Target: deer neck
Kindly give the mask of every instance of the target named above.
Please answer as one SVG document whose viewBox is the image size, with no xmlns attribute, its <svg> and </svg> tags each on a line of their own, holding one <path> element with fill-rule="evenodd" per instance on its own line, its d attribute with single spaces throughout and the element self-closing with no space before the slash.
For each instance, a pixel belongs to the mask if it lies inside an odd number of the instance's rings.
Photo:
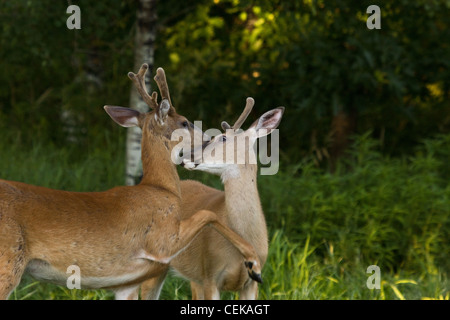
<svg viewBox="0 0 450 320">
<path fill-rule="evenodd" d="M 143 135 L 141 148 L 142 153 L 143 176 L 140 185 L 151 185 L 165 189 L 177 195 L 181 194 L 179 183 L 179 177 L 175 165 L 171 159 L 171 141 L 163 136 L 158 136 L 148 133 L 149 134 Z"/>
<path fill-rule="evenodd" d="M 231 227 L 253 245 L 257 251 L 262 252 L 261 254 L 267 254 L 267 229 L 265 219 L 261 205 L 257 185 L 257 164 L 236 165 L 230 168 L 234 173 L 227 175 L 222 175 L 224 182 L 225 200 L 228 213 L 228 222 Z"/>
</svg>

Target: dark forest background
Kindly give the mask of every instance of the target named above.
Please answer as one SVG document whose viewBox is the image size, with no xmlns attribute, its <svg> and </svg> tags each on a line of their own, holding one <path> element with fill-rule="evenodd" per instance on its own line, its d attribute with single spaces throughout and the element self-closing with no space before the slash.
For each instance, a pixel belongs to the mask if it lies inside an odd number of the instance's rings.
<svg viewBox="0 0 450 320">
<path fill-rule="evenodd" d="M 154 68 L 161 66 L 165 68 L 174 102 L 178 110 L 193 120 L 203 119 L 206 127 L 218 127 L 221 120 L 233 121 L 243 108 L 247 96 L 255 97 L 256 105 L 250 119 L 254 119 L 266 110 L 282 105 L 287 109 L 281 128 L 282 160 L 292 165 L 307 156 L 314 156 L 320 166 L 333 166 L 336 158 L 341 156 L 351 141 L 352 135 L 370 131 L 373 138 L 379 140 L 382 153 L 396 156 L 411 153 L 422 139 L 450 132 L 449 77 L 450 50 L 449 5 L 447 1 L 380 1 L 382 29 L 369 30 L 366 26 L 368 1 L 180 1 L 156 1 L 157 13 Z M 81 30 L 69 30 L 66 26 L 68 1 L 3 1 L 0 7 L 0 116 L 3 130 L 14 131 L 25 141 L 39 139 L 62 145 L 69 142 L 83 145 L 90 135 L 106 129 L 109 119 L 103 115 L 102 106 L 106 104 L 129 105 L 131 83 L 125 74 L 134 68 L 134 37 L 138 1 L 69 1 L 81 8 Z"/>
</svg>

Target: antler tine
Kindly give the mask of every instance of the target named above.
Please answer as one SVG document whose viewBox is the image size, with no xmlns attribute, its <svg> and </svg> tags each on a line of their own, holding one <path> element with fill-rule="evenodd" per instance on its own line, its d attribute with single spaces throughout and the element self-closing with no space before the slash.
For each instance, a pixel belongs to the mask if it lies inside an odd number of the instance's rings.
<svg viewBox="0 0 450 320">
<path fill-rule="evenodd" d="M 226 121 L 222 121 L 221 125 L 223 130 L 225 131 L 229 129 L 233 129 L 232 128 Z"/>
<path fill-rule="evenodd" d="M 160 67 L 161 68 L 158 68 L 155 76 L 154 79 L 156 82 L 160 91 L 162 99 L 166 99 L 168 100 L 171 107 L 173 107 L 172 104 L 169 91 L 164 69 Z"/>
<path fill-rule="evenodd" d="M 130 78 L 137 89 L 139 93 L 143 99 L 149 106 L 149 107 L 154 109 L 158 107 L 157 98 L 157 93 L 155 92 L 150 96 L 148 92 L 147 91 L 145 84 L 145 75 L 148 69 L 148 64 L 144 63 L 140 68 L 138 74 L 131 72 L 128 73 L 128 77 Z"/>
<path fill-rule="evenodd" d="M 249 97 L 246 100 L 246 105 L 244 109 L 244 110 L 235 123 L 232 128 L 235 130 L 238 130 L 242 125 L 245 121 L 250 113 L 253 107 L 255 102 L 253 98 Z"/>
</svg>

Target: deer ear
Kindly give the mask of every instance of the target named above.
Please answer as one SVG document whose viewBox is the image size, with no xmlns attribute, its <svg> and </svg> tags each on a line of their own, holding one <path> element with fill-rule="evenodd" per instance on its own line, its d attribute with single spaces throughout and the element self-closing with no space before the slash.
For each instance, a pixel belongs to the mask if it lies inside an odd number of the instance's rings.
<svg viewBox="0 0 450 320">
<path fill-rule="evenodd" d="M 171 108 L 171 106 L 168 100 L 167 99 L 163 99 L 165 100 L 162 100 L 160 105 L 157 111 L 157 119 L 160 125 L 164 125 L 167 119 L 167 117 Z"/>
<path fill-rule="evenodd" d="M 121 107 L 117 106 L 104 106 L 105 111 L 106 111 L 111 118 L 118 124 L 124 127 L 130 127 L 139 126 L 139 116 L 142 114 L 138 111 L 130 108 Z"/>
<path fill-rule="evenodd" d="M 279 107 L 269 111 L 265 113 L 251 125 L 249 129 L 255 129 L 257 134 L 258 138 L 269 134 L 278 127 L 285 109 L 284 107 Z"/>
</svg>

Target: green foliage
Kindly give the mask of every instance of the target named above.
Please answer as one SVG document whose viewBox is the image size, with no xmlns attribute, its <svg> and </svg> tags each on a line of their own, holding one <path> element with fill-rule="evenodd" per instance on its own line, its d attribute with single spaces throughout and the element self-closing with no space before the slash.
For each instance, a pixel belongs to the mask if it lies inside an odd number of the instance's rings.
<svg viewBox="0 0 450 320">
<path fill-rule="evenodd" d="M 111 133 L 105 131 L 101 136 L 91 137 L 82 150 L 78 147 L 70 145 L 63 147 L 57 147 L 53 145 L 44 145 L 38 141 L 29 145 L 19 144 L 19 137 L 4 135 L 0 141 L 0 179 L 19 181 L 26 183 L 52 188 L 73 191 L 101 191 L 119 185 L 123 185 L 123 179 L 125 152 L 124 144 L 125 136 L 117 134 L 113 137 Z"/>
<path fill-rule="evenodd" d="M 207 119 L 208 125 L 216 127 L 224 119 L 232 121 L 242 109 L 246 96 L 254 96 L 256 104 L 252 120 L 264 111 L 282 105 L 286 106 L 286 114 L 281 127 L 283 148 L 287 160 L 297 160 L 309 152 L 312 134 L 320 146 L 328 147 L 331 119 L 341 111 L 357 118 L 357 134 L 372 129 L 374 136 L 383 138 L 385 153 L 398 154 L 407 151 L 421 139 L 439 132 L 448 132 L 450 120 L 449 91 L 449 46 L 442 40 L 450 37 L 447 15 L 448 1 L 385 1 L 381 4 L 382 30 L 369 30 L 366 26 L 366 8 L 373 3 L 369 1 L 229 1 L 203 2 L 197 5 L 185 3 L 184 15 L 178 19 L 169 20 L 165 29 L 159 35 L 158 41 L 162 47 L 157 53 L 157 61 L 168 68 L 177 105 L 202 119 Z M 162 11 L 160 16 L 165 16 L 168 12 Z"/>
<path fill-rule="evenodd" d="M 262 176 L 259 181 L 261 197 L 267 218 L 273 228 L 281 228 L 292 237 L 302 242 L 308 237 L 317 248 L 316 253 L 325 257 L 330 246 L 334 248 L 335 254 L 341 256 L 345 263 L 362 263 L 367 265 L 380 263 L 380 267 L 394 271 L 421 268 L 431 273 L 448 272 L 450 268 L 448 261 L 450 237 L 450 188 L 448 182 L 448 164 L 450 143 L 448 135 L 425 141 L 424 145 L 417 150 L 417 155 L 406 159 L 393 159 L 381 156 L 380 152 L 375 149 L 376 143 L 366 135 L 358 136 L 347 160 L 340 162 L 338 173 L 334 175 L 323 173 L 316 169 L 312 163 L 307 161 L 294 168 L 288 168 L 274 176 Z M 344 163 L 351 166 L 351 170 L 344 169 Z"/>
<path fill-rule="evenodd" d="M 81 30 L 69 30 L 66 26 L 66 20 L 70 15 L 66 13 L 67 3 L 59 1 L 1 1 L 0 6 L 1 18 L 0 31 L 0 113 L 1 126 L 7 122 L 9 128 L 3 130 L 13 131 L 27 143 L 37 139 L 43 142 L 49 141 L 61 145 L 70 140 L 84 144 L 88 132 L 97 132 L 103 129 L 108 119 L 102 116 L 104 104 L 120 104 L 127 105 L 130 87 L 126 74 L 132 66 L 133 56 L 133 27 L 135 16 L 135 3 L 131 1 L 108 1 L 108 3 L 94 3 L 90 1 L 76 1 L 81 9 Z"/>
</svg>

